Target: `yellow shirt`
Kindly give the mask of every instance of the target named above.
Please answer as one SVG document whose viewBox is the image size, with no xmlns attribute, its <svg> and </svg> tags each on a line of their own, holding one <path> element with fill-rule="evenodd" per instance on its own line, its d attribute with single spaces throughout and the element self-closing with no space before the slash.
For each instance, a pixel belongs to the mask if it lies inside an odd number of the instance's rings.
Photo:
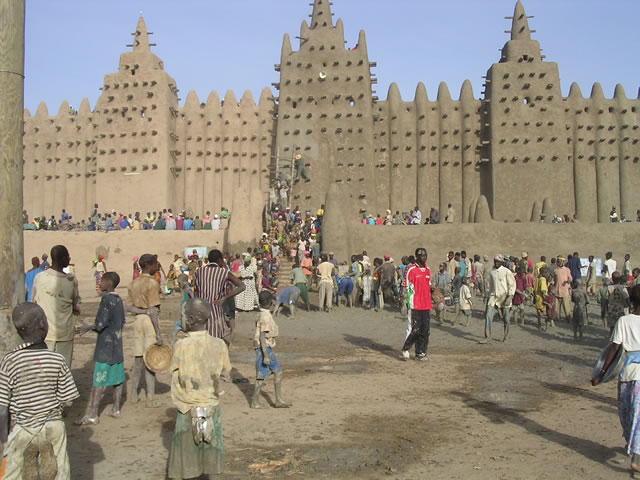
<svg viewBox="0 0 640 480">
<path fill-rule="evenodd" d="M 180 339 L 175 343 L 171 366 L 172 377 L 171 388 L 172 401 L 181 413 L 186 413 L 193 407 L 211 407 L 219 405 L 219 378 L 221 373 L 230 374 L 231 370 L 228 349 L 223 340 L 210 336 L 207 330 L 192 332 L 188 332 L 186 337 Z"/>
<path fill-rule="evenodd" d="M 32 297 L 33 302 L 38 304 L 45 312 L 48 322 L 49 328 L 46 340 L 52 342 L 73 340 L 74 333 L 73 306 L 79 299 L 77 279 L 73 275 L 60 273 L 50 268 L 35 276 Z"/>
<path fill-rule="evenodd" d="M 132 282 L 129 288 L 129 293 L 127 301 L 128 304 L 138 308 L 147 309 L 151 307 L 160 305 L 159 287 L 158 283 L 153 277 L 143 272 L 139 277 Z"/>
<path fill-rule="evenodd" d="M 263 331 L 265 334 L 265 347 L 275 348 L 276 343 L 276 338 L 279 334 L 279 329 L 272 316 L 269 310 L 261 308 L 256 323 L 256 328 L 254 338 L 254 348 L 260 348 L 260 335 Z"/>
<path fill-rule="evenodd" d="M 333 284 L 333 280 L 332 275 L 334 267 L 333 263 L 327 262 L 322 262 L 317 268 L 320 275 L 320 283 L 329 283 Z"/>
</svg>

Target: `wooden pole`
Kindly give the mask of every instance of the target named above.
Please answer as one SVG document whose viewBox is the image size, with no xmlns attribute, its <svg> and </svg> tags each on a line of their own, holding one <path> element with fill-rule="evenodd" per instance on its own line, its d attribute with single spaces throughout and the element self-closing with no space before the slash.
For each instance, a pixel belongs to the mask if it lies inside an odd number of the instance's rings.
<svg viewBox="0 0 640 480">
<path fill-rule="evenodd" d="M 0 278 L 0 307 L 4 312 L 25 301 L 22 215 L 23 203 L 23 134 L 24 84 L 24 46 L 25 0 L 0 0 L 0 264 L 2 271 Z M 3 327 L 0 323 L 0 334 Z"/>
</svg>

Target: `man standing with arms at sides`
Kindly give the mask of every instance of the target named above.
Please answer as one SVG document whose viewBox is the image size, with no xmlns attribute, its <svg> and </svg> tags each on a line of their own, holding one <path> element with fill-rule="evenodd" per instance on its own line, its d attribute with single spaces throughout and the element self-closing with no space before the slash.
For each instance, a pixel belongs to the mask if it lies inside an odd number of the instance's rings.
<svg viewBox="0 0 640 480">
<path fill-rule="evenodd" d="M 408 268 L 406 274 L 408 308 L 409 306 L 411 317 L 411 332 L 406 339 L 402 348 L 402 358 L 407 361 L 410 357 L 409 349 L 415 344 L 415 355 L 416 360 L 423 361 L 427 360 L 427 351 L 430 332 L 430 312 L 432 308 L 431 299 L 430 272 L 429 268 L 426 264 L 427 258 L 427 252 L 425 248 L 417 248 L 415 252 L 415 263 Z"/>
<path fill-rule="evenodd" d="M 588 257 L 589 264 L 587 272 L 586 285 L 587 293 L 592 296 L 596 296 L 597 271 L 597 264 L 594 259 L 593 254 Z"/>
<path fill-rule="evenodd" d="M 556 307 L 558 318 L 559 320 L 561 313 L 563 309 L 567 323 L 570 323 L 571 317 L 571 296 L 570 289 L 571 283 L 574 279 L 569 268 L 565 267 L 565 259 L 562 257 L 558 257 L 556 262 L 558 267 L 554 270 L 553 279 L 554 277 L 554 284 L 553 293 L 556 298 Z"/>
<path fill-rule="evenodd" d="M 450 279 L 451 279 L 452 281 L 455 276 L 455 269 L 459 266 L 458 261 L 454 258 L 455 256 L 453 250 L 448 253 L 447 267 Z"/>
<path fill-rule="evenodd" d="M 493 317 L 498 313 L 502 318 L 504 322 L 504 334 L 503 341 L 506 341 L 509 337 L 510 312 L 512 301 L 516 288 L 515 278 L 512 272 L 504 266 L 504 259 L 503 255 L 499 254 L 494 257 L 494 269 L 491 270 L 488 276 L 488 280 L 487 291 L 489 296 L 485 321 L 485 338 L 481 343 L 489 343 L 493 337 L 491 333 Z"/>
<path fill-rule="evenodd" d="M 449 203 L 447 212 L 445 220 L 448 224 L 454 223 L 455 211 L 451 203 Z"/>
<path fill-rule="evenodd" d="M 212 312 L 207 327 L 209 334 L 216 338 L 225 339 L 225 320 L 222 306 L 225 300 L 229 298 L 234 297 L 245 290 L 245 284 L 228 269 L 225 265 L 223 255 L 221 251 L 215 249 L 208 252 L 208 259 L 209 263 L 205 266 L 198 269 L 194 274 L 194 284 L 195 296 L 203 299 L 209 302 L 212 308 Z M 228 325 L 230 331 L 226 336 L 230 341 L 235 325 L 231 319 Z M 228 294 L 226 287 L 229 281 L 234 287 Z"/>
<path fill-rule="evenodd" d="M 606 252 L 604 265 L 607 269 L 603 269 L 603 277 L 609 279 L 607 280 L 612 280 L 612 275 L 617 269 L 617 263 L 612 257 L 612 252 Z"/>
<path fill-rule="evenodd" d="M 70 370 L 71 366 L 73 347 L 74 325 L 73 315 L 79 315 L 78 302 L 79 302 L 78 283 L 75 276 L 64 273 L 64 269 L 69 266 L 70 256 L 65 246 L 57 245 L 51 249 L 52 267 L 38 274 L 34 280 L 32 294 L 32 301 L 37 304 L 44 310 L 48 323 L 48 330 L 46 338 L 46 343 L 49 350 L 61 354 Z"/>
</svg>

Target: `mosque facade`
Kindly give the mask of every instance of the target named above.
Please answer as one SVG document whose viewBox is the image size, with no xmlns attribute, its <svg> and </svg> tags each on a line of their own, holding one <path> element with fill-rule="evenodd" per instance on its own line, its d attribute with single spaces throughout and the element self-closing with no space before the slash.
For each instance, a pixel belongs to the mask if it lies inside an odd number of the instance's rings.
<svg viewBox="0 0 640 480">
<path fill-rule="evenodd" d="M 52 117 L 42 102 L 33 116 L 25 110 L 24 151 L 24 208 L 33 216 L 57 215 L 64 208 L 76 219 L 88 217 L 94 202 L 104 211 L 113 209 L 127 213 L 155 211 L 168 207 L 202 216 L 206 211 L 264 209 L 277 178 L 290 182 L 289 202 L 303 209 L 320 207 L 330 190 L 348 214 L 408 211 L 417 205 L 424 212 L 434 207 L 444 213 L 451 203 L 458 222 L 528 222 L 565 214 L 587 223 L 607 222 L 612 206 L 632 220 L 640 206 L 640 191 L 633 186 L 640 181 L 639 100 L 629 99 L 619 84 L 610 100 L 596 82 L 587 98 L 574 82 L 567 97 L 562 97 L 558 65 L 543 58 L 538 41 L 532 39 L 527 15 L 520 0 L 514 10 L 510 34 L 498 60 L 487 70 L 479 99 L 467 79 L 455 100 L 443 82 L 433 99 L 420 82 L 413 100 L 403 100 L 396 84 L 390 86 L 385 101 L 378 98 L 364 31 L 360 32 L 357 44 L 346 49 L 342 20 L 334 21 L 329 0 L 314 0 L 310 23 L 302 22 L 297 51 L 285 33 L 274 88 L 264 88 L 257 102 L 248 91 L 239 100 L 229 91 L 221 98 L 213 91 L 204 102 L 191 90 L 180 107 L 178 86 L 152 51 L 145 23 L 140 17 L 130 50 L 121 55 L 117 72 L 105 76 L 102 92 L 93 110 L 85 98 L 76 111 L 64 102 Z M 295 154 L 301 154 L 310 182 L 293 182 Z"/>
</svg>

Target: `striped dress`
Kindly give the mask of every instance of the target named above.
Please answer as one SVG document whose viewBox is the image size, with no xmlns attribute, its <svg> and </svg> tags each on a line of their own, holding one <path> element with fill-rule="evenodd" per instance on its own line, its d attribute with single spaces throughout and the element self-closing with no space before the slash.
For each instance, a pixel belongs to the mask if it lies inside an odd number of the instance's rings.
<svg viewBox="0 0 640 480">
<path fill-rule="evenodd" d="M 229 269 L 225 267 L 221 267 L 215 263 L 210 263 L 205 266 L 197 270 L 194 275 L 194 284 L 195 296 L 203 299 L 209 302 L 212 307 L 212 314 L 208 323 L 208 331 L 211 336 L 218 338 L 223 338 L 224 330 L 224 317 L 222 305 L 216 305 L 213 303 L 224 296 Z"/>
</svg>

